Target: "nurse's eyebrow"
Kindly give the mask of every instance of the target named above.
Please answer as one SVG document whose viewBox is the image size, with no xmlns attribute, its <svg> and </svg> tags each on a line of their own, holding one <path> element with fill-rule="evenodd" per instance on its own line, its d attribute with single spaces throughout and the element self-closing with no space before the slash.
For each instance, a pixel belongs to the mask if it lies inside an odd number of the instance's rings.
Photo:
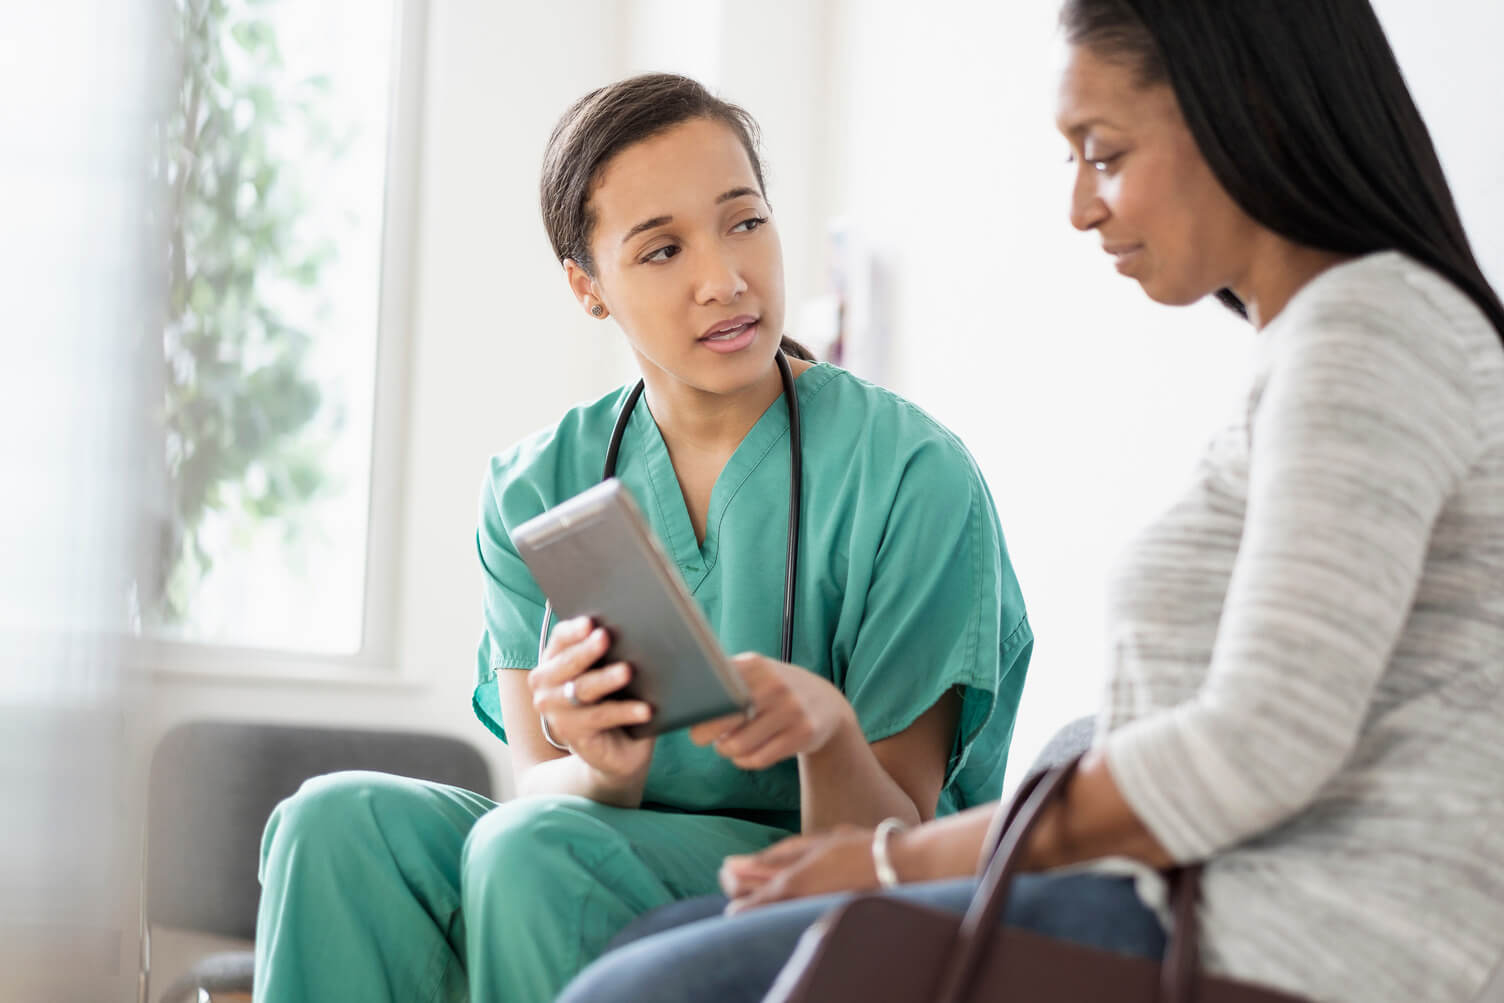
<svg viewBox="0 0 1504 1003">
<path fill-rule="evenodd" d="M 622 243 L 624 244 L 640 233 L 668 224 L 673 220 L 673 216 L 665 215 L 651 218 L 641 222 L 629 229 L 622 239 Z"/>
<path fill-rule="evenodd" d="M 664 215 L 651 218 L 638 223 L 628 230 L 622 239 L 623 245 L 640 233 L 665 225 L 673 221 L 673 217 L 669 215 Z M 762 197 L 761 193 L 755 188 L 744 186 L 728 190 L 717 197 L 714 203 L 721 204 L 739 197 L 747 196 Z"/>
<path fill-rule="evenodd" d="M 762 198 L 761 192 L 754 188 L 744 186 L 731 189 L 718 196 L 716 200 L 716 204 L 721 204 L 736 198 L 750 195 L 755 197 Z"/>
</svg>

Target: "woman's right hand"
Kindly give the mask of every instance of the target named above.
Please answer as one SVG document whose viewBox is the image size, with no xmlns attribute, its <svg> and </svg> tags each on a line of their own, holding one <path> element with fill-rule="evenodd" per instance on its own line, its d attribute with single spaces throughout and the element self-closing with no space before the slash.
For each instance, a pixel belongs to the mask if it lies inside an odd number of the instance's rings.
<svg viewBox="0 0 1504 1003">
<path fill-rule="evenodd" d="M 560 623 L 549 638 L 541 664 L 527 676 L 535 711 L 547 720 L 548 732 L 597 773 L 602 781 L 613 784 L 636 784 L 645 780 L 655 743 L 654 738 L 632 738 L 622 727 L 647 722 L 653 713 L 648 703 L 627 699 L 606 699 L 630 682 L 632 667 L 622 661 L 591 669 L 609 649 L 609 635 L 585 616 Z"/>
</svg>

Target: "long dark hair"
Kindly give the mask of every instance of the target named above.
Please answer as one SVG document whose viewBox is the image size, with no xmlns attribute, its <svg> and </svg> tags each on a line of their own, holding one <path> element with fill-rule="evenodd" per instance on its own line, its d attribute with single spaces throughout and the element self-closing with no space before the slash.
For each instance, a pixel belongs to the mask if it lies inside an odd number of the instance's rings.
<svg viewBox="0 0 1504 1003">
<path fill-rule="evenodd" d="M 1060 16 L 1067 41 L 1134 68 L 1140 84 L 1169 83 L 1201 154 L 1228 195 L 1256 222 L 1296 243 L 1345 255 L 1397 250 L 1441 273 L 1473 300 L 1504 339 L 1504 306 L 1476 261 L 1429 134 L 1369 0 L 1066 0 Z M 1231 290 L 1221 290 L 1218 298 L 1241 313 L 1245 310 Z"/>
<path fill-rule="evenodd" d="M 594 183 L 610 160 L 624 149 L 692 119 L 707 119 L 723 124 L 733 132 L 747 154 L 760 192 L 766 197 L 763 165 L 758 151 L 759 129 L 751 115 L 740 107 L 717 98 L 695 80 L 675 74 L 655 73 L 632 77 L 598 89 L 579 99 L 558 121 L 546 146 L 540 185 L 540 198 L 543 221 L 558 260 L 572 259 L 591 276 L 596 273 L 590 246 L 595 221 L 589 203 Z M 814 362 L 813 353 L 786 335 L 780 344 L 788 356 Z"/>
</svg>

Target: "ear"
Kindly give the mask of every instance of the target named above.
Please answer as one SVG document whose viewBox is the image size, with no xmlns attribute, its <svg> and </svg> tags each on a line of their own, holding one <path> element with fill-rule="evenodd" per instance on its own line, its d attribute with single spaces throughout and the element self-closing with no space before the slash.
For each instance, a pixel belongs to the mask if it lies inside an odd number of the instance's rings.
<svg viewBox="0 0 1504 1003">
<path fill-rule="evenodd" d="M 564 259 L 563 264 L 567 281 L 574 296 L 588 314 L 599 319 L 604 319 L 609 313 L 595 281 L 574 259 Z"/>
</svg>

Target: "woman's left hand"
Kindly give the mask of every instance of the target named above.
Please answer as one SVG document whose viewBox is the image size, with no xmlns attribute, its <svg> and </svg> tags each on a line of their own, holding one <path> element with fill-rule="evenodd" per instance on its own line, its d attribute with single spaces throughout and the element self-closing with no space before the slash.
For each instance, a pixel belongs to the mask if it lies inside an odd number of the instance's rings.
<svg viewBox="0 0 1504 1003">
<path fill-rule="evenodd" d="M 817 752 L 844 728 L 859 728 L 854 711 L 844 695 L 827 680 L 803 668 L 749 652 L 731 659 L 749 688 L 753 701 L 750 713 L 729 716 L 701 723 L 690 730 L 690 738 L 698 745 L 713 745 L 716 751 L 744 770 L 761 770 L 794 756 Z"/>
<path fill-rule="evenodd" d="M 836 892 L 870 890 L 879 886 L 871 853 L 873 829 L 844 825 L 816 835 L 790 837 L 756 854 L 728 856 L 721 867 L 719 877 L 723 892 L 732 900 L 726 911 L 733 913 L 789 899 Z"/>
</svg>

